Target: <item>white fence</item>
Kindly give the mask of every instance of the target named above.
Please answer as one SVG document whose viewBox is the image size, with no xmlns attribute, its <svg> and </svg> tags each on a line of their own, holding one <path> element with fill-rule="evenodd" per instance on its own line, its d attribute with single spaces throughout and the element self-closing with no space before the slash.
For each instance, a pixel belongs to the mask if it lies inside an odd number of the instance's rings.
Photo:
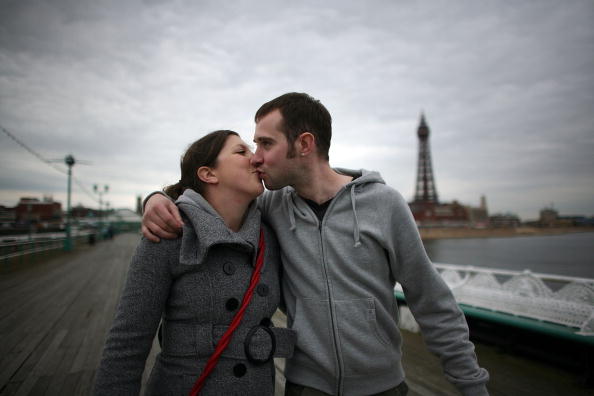
<svg viewBox="0 0 594 396">
<path fill-rule="evenodd" d="M 582 278 L 534 273 L 527 271 L 513 271 L 490 268 L 434 263 L 441 276 L 451 289 L 458 303 L 540 320 L 559 324 L 579 329 L 577 334 L 588 335 L 594 335 L 594 279 Z M 402 290 L 398 283 L 396 290 Z"/>
</svg>

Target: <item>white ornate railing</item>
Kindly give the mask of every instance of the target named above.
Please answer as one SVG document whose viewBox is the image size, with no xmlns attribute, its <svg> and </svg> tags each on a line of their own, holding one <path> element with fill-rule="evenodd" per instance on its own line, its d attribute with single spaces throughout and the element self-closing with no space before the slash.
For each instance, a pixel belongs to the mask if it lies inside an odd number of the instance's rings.
<svg viewBox="0 0 594 396">
<path fill-rule="evenodd" d="M 527 271 L 515 271 L 469 266 L 434 263 L 440 274 L 451 289 L 458 303 L 540 320 L 559 324 L 580 329 L 576 334 L 587 335 L 594 335 L 594 279 L 582 278 L 534 273 Z M 555 287 L 555 292 L 548 284 Z M 397 291 L 402 289 L 397 285 Z"/>
</svg>

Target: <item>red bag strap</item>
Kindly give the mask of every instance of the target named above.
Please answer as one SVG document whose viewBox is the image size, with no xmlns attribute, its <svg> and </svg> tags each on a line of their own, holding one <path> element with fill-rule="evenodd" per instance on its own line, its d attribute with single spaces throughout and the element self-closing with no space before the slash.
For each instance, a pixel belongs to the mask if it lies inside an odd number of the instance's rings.
<svg viewBox="0 0 594 396">
<path fill-rule="evenodd" d="M 245 311 L 253 295 L 254 290 L 259 281 L 261 269 L 263 265 L 265 248 L 264 232 L 260 228 L 260 236 L 256 264 L 252 274 L 249 286 L 243 297 L 241 307 L 234 317 L 231 323 L 226 331 L 218 342 L 214 352 L 210 357 L 199 378 L 198 378 L 188 396 L 197 396 L 204 385 L 205 381 L 216 365 L 222 352 L 226 349 L 231 339 L 232 335 L 241 322 Z"/>
</svg>

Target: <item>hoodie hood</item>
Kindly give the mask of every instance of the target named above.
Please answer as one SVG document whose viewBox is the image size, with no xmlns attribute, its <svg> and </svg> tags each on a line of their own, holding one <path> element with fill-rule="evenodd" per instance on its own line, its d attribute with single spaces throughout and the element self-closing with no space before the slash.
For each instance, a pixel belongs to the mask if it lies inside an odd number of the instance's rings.
<svg viewBox="0 0 594 396">
<path fill-rule="evenodd" d="M 379 172 L 374 171 L 370 171 L 363 169 L 357 170 L 353 170 L 342 168 L 334 168 L 335 171 L 341 174 L 353 177 L 353 180 L 345 185 L 340 189 L 332 200 L 336 200 L 341 195 L 348 192 L 354 220 L 353 235 L 354 248 L 360 246 L 360 233 L 359 222 L 357 214 L 356 196 L 357 192 L 362 190 L 372 184 L 386 184 Z M 296 227 L 295 214 L 304 215 L 304 205 L 308 206 L 292 187 L 288 187 L 285 191 L 284 201 L 286 202 L 288 211 L 290 230 L 294 231 Z M 298 203 L 299 200 L 302 204 Z"/>
<path fill-rule="evenodd" d="M 257 248 L 259 238 L 260 222 L 260 212 L 254 203 L 250 204 L 241 228 L 237 233 L 228 228 L 221 217 L 202 195 L 190 189 L 186 189 L 182 195 L 176 200 L 176 204 L 180 210 L 184 221 L 180 254 L 180 263 L 188 265 L 202 265 L 211 247 L 215 245 L 224 244 L 230 245 L 235 249 L 242 251 L 252 252 L 253 256 Z"/>
</svg>

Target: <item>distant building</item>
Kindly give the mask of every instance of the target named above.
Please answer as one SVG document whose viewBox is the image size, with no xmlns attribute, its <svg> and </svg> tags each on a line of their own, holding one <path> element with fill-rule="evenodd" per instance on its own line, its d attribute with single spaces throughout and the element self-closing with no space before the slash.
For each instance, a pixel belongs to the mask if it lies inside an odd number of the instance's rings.
<svg viewBox="0 0 594 396">
<path fill-rule="evenodd" d="M 556 210 L 551 207 L 547 208 L 545 208 L 540 211 L 539 221 L 539 225 L 543 227 L 552 227 L 556 226 L 558 217 L 558 213 Z"/>
<path fill-rule="evenodd" d="M 430 130 L 426 122 L 424 114 L 422 114 L 417 132 L 419 140 L 419 148 L 417 168 L 417 176 L 414 200 L 408 204 L 419 227 L 474 227 L 483 228 L 488 226 L 489 220 L 485 197 L 481 196 L 481 203 L 479 207 L 464 206 L 455 200 L 450 203 L 440 203 L 434 178 L 429 141 Z"/>
<path fill-rule="evenodd" d="M 544 227 L 578 227 L 585 226 L 589 227 L 594 226 L 594 218 L 578 215 L 559 215 L 558 211 L 551 207 L 546 207 L 540 211 L 539 219 L 536 223 L 537 226 Z"/>
<path fill-rule="evenodd" d="M 483 195 L 480 200 L 480 206 L 478 207 L 466 206 L 467 213 L 468 217 L 469 225 L 475 228 L 487 228 L 490 224 L 490 220 L 486 201 L 486 197 Z"/>
<path fill-rule="evenodd" d="M 27 226 L 34 229 L 45 229 L 59 227 L 62 222 L 62 211 L 60 202 L 53 201 L 53 198 L 49 196 L 45 196 L 42 201 L 37 198 L 25 197 L 20 199 L 17 205 L 14 209 L 15 213 L 15 222 L 17 226 Z"/>
<path fill-rule="evenodd" d="M 95 209 L 85 207 L 80 204 L 78 204 L 78 205 L 71 208 L 71 210 L 72 218 L 77 219 L 91 218 L 95 218 L 99 217 L 99 211 Z"/>
<path fill-rule="evenodd" d="M 491 227 L 498 228 L 515 228 L 520 226 L 521 222 L 520 218 L 516 215 L 511 213 L 505 213 L 501 214 L 495 214 L 489 217 L 489 222 Z"/>
<path fill-rule="evenodd" d="M 0 229 L 8 229 L 13 228 L 16 221 L 16 213 L 15 208 L 11 208 L 0 205 Z"/>
<path fill-rule="evenodd" d="M 574 225 L 577 226 L 581 226 L 594 227 L 594 217 L 578 216 L 576 216 L 574 220 Z"/>
<path fill-rule="evenodd" d="M 427 227 L 435 227 L 439 226 L 450 227 L 463 227 L 468 226 L 469 221 L 467 208 L 456 201 L 450 203 L 436 204 L 413 202 L 409 204 L 417 225 Z"/>
<path fill-rule="evenodd" d="M 142 215 L 142 199 L 141 195 L 137 195 L 136 200 L 136 213 L 140 215 Z"/>
</svg>

